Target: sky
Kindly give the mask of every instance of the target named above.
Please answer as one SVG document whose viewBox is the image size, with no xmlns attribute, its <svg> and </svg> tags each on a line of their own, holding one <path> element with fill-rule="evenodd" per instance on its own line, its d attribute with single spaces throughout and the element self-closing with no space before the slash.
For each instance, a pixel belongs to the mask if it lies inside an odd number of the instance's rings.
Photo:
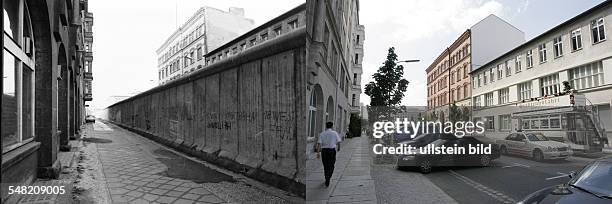
<svg viewBox="0 0 612 204">
<path fill-rule="evenodd" d="M 362 88 L 372 79 L 372 75 L 379 68 L 386 58 L 388 47 L 394 47 L 399 60 L 419 59 L 421 62 L 404 64 L 404 77 L 410 82 L 401 105 L 411 106 L 426 106 L 426 69 L 440 53 L 467 29 L 488 15 L 495 14 L 524 32 L 526 40 L 530 39 L 604 1 L 602 0 L 387 0 L 383 2 L 374 0 L 360 0 L 360 24 L 365 25 L 365 35 L 362 82 Z M 367 105 L 370 101 L 367 95 L 361 94 L 361 102 Z"/>
<path fill-rule="evenodd" d="M 262 1 L 242 0 L 110 0 L 89 0 L 89 11 L 93 13 L 94 19 L 93 31 L 94 35 L 93 49 L 94 57 L 92 66 L 93 70 L 93 100 L 89 107 L 93 109 L 100 109 L 111 105 L 111 96 L 124 96 L 147 90 L 157 85 L 157 57 L 155 52 L 161 45 L 176 29 L 190 18 L 200 7 L 208 6 L 227 11 L 229 7 L 239 7 L 245 9 L 245 17 L 255 20 L 255 26 L 260 25 L 285 12 L 304 3 L 304 0 L 268 0 Z"/>
<path fill-rule="evenodd" d="M 360 0 L 360 23 L 366 27 L 365 35 L 362 83 L 363 87 L 372 79 L 372 75 L 384 61 L 389 47 L 395 47 L 400 60 L 419 59 L 418 63 L 405 64 L 405 77 L 410 83 L 402 105 L 419 106 L 426 106 L 426 84 L 425 69 L 434 59 L 464 31 L 483 18 L 491 14 L 495 14 L 524 32 L 528 40 L 599 3 L 604 0 L 383 0 Z M 91 0 L 88 8 L 94 15 L 93 71 L 94 75 L 92 109 L 99 109 L 111 105 L 111 96 L 124 96 L 147 90 L 157 85 L 157 57 L 155 51 L 175 30 L 202 6 L 209 6 L 224 10 L 230 7 L 240 7 L 245 9 L 245 16 L 254 20 L 257 26 L 305 2 L 304 0 L 133 0 L 126 1 L 113 0 Z M 369 105 L 369 97 L 362 93 L 361 102 Z"/>
</svg>

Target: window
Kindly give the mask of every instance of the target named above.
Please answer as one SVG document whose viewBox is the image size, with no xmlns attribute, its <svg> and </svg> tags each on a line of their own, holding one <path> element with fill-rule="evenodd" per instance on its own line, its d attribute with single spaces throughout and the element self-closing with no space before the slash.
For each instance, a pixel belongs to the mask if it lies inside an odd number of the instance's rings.
<svg viewBox="0 0 612 204">
<path fill-rule="evenodd" d="M 497 66 L 497 76 L 498 80 L 502 79 L 503 77 L 503 70 L 501 66 L 503 65 L 500 64 L 498 65 Z"/>
<path fill-rule="evenodd" d="M 559 93 L 560 86 L 559 83 L 559 78 L 558 74 L 554 74 L 552 75 L 551 75 L 540 78 L 541 96 L 547 96 L 553 95 Z"/>
<path fill-rule="evenodd" d="M 290 21 L 288 24 L 289 28 L 292 30 L 297 28 L 298 26 L 298 19 L 297 19 Z"/>
<path fill-rule="evenodd" d="M 602 61 L 598 61 L 596 62 L 580 66 L 569 70 L 568 73 L 569 82 L 571 87 L 576 90 L 586 89 L 588 88 L 600 86 L 604 84 L 604 75 L 603 70 Z"/>
<path fill-rule="evenodd" d="M 468 83 L 464 84 L 463 92 L 464 90 L 463 94 L 464 93 L 463 97 L 466 98 L 470 97 L 469 96 L 469 94 L 468 89 L 469 91 L 468 87 Z"/>
<path fill-rule="evenodd" d="M 463 67 L 464 73 L 463 74 L 464 78 L 467 78 L 469 76 L 468 67 L 467 65 L 464 65 L 464 69 Z"/>
<path fill-rule="evenodd" d="M 499 129 L 507 131 L 507 130 L 511 130 L 511 122 L 510 115 L 499 115 Z"/>
<path fill-rule="evenodd" d="M 572 51 L 576 51 L 582 49 L 582 42 L 581 29 L 579 28 L 577 29 L 572 31 L 571 34 L 571 41 Z"/>
<path fill-rule="evenodd" d="M 526 130 L 547 129 L 560 129 L 561 127 L 561 116 L 559 115 L 547 115 L 543 116 L 538 116 L 522 118 L 522 129 Z"/>
<path fill-rule="evenodd" d="M 509 102 L 509 88 L 503 88 L 498 91 L 499 104 L 504 104 Z"/>
<path fill-rule="evenodd" d="M 493 130 L 495 129 L 494 124 L 494 116 L 489 116 L 485 117 L 484 125 L 486 130 Z"/>
<path fill-rule="evenodd" d="M 546 49 L 546 45 L 545 43 L 538 45 L 539 58 L 539 62 L 541 63 L 545 63 L 547 60 Z"/>
<path fill-rule="evenodd" d="M 260 38 L 262 42 L 268 40 L 268 33 L 264 33 L 260 35 Z"/>
<path fill-rule="evenodd" d="M 515 72 L 518 73 L 522 71 L 522 69 L 521 56 L 519 55 L 515 57 Z"/>
<path fill-rule="evenodd" d="M 490 82 L 494 82 L 495 81 L 494 76 L 494 72 L 493 68 L 490 68 L 489 70 L 489 74 Z"/>
<path fill-rule="evenodd" d="M 459 82 L 461 78 L 460 77 L 461 70 L 457 70 L 456 73 L 456 82 Z"/>
<path fill-rule="evenodd" d="M 203 55 L 202 54 L 202 48 L 200 47 L 198 48 L 197 49 L 197 60 L 200 61 L 201 60 Z"/>
<path fill-rule="evenodd" d="M 477 96 L 473 98 L 474 103 L 473 101 L 474 106 L 478 107 L 482 105 L 481 102 L 481 97 L 479 96 Z"/>
<path fill-rule="evenodd" d="M 604 21 L 603 17 L 596 19 L 591 22 L 591 27 L 593 43 L 598 43 L 606 39 L 605 32 Z"/>
<path fill-rule="evenodd" d="M 35 67 L 34 58 L 35 54 L 33 33 L 31 25 L 30 15 L 25 1 L 3 1 L 4 13 L 4 39 L 11 39 L 4 41 L 3 50 L 3 72 L 2 88 L 3 94 L 2 99 L 2 116 L 1 120 L 2 128 L 1 138 L 2 142 L 2 152 L 6 152 L 11 150 L 32 140 L 34 133 L 34 75 Z"/>
<path fill-rule="evenodd" d="M 485 106 L 490 106 L 494 105 L 494 100 L 493 93 L 486 93 L 485 96 Z"/>
<path fill-rule="evenodd" d="M 357 64 L 358 64 L 359 60 L 359 55 L 357 52 L 355 55 L 354 63 Z"/>
<path fill-rule="evenodd" d="M 257 43 L 256 38 L 252 38 L 249 42 L 250 47 L 254 46 L 255 44 L 256 46 L 256 41 Z"/>
<path fill-rule="evenodd" d="M 481 79 L 483 74 L 478 74 L 477 83 L 479 88 L 480 86 L 481 88 Z"/>
<path fill-rule="evenodd" d="M 518 85 L 518 100 L 527 100 L 531 99 L 532 86 L 532 82 L 530 81 L 519 84 Z"/>
<path fill-rule="evenodd" d="M 240 51 L 244 51 L 246 48 L 246 43 L 242 43 L 241 45 L 240 43 Z"/>
<path fill-rule="evenodd" d="M 273 28 L 273 31 L 275 35 L 276 36 L 277 36 L 281 35 L 282 29 L 280 26 L 278 28 L 277 26 L 274 30 Z"/>
<path fill-rule="evenodd" d="M 507 77 L 511 76 L 511 69 L 509 65 L 509 61 L 505 61 L 504 66 L 506 74 Z"/>
<path fill-rule="evenodd" d="M 527 69 L 532 68 L 533 66 L 533 55 L 532 50 L 528 50 L 526 53 L 526 65 Z"/>
<path fill-rule="evenodd" d="M 563 47 L 562 40 L 562 36 L 559 36 L 553 39 L 553 50 L 555 58 L 562 57 L 563 53 Z"/>
</svg>

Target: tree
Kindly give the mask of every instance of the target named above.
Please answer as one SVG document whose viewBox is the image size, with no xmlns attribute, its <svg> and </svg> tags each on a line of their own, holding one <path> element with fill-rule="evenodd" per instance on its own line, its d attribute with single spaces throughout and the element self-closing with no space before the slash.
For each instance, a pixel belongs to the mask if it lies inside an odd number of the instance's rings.
<svg viewBox="0 0 612 204">
<path fill-rule="evenodd" d="M 394 47 L 390 47 L 388 51 L 387 59 L 386 60 L 373 76 L 374 81 L 368 83 L 365 87 L 365 94 L 371 98 L 370 106 L 384 106 L 388 107 L 392 106 L 396 106 L 400 104 L 409 83 L 407 80 L 403 78 L 404 71 L 402 65 L 397 65 L 397 56 L 394 51 Z"/>
<path fill-rule="evenodd" d="M 357 114 L 352 114 L 350 115 L 349 132 L 349 136 L 352 137 L 360 137 L 361 135 L 361 117 Z"/>
<path fill-rule="evenodd" d="M 449 120 L 452 122 L 456 122 L 462 120 L 462 112 L 460 108 L 460 107 L 457 106 L 455 102 L 454 102 L 450 105 L 449 110 Z"/>
</svg>

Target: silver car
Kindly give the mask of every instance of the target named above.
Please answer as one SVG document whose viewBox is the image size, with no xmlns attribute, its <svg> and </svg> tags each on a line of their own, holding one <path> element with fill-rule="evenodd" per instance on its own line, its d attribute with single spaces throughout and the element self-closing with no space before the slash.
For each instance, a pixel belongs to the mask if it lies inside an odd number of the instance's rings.
<svg viewBox="0 0 612 204">
<path fill-rule="evenodd" d="M 569 145 L 561 142 L 549 140 L 548 138 L 541 133 L 533 132 L 518 132 L 516 133 L 512 133 L 502 140 L 498 140 L 497 143 L 500 147 L 500 152 L 503 154 L 510 154 L 530 157 L 537 161 L 548 159 L 565 159 L 571 155 L 572 151 Z"/>
</svg>

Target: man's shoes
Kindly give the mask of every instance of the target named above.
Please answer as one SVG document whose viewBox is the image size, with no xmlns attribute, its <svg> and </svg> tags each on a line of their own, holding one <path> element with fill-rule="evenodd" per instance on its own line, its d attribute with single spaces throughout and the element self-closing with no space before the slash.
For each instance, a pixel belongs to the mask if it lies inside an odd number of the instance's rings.
<svg viewBox="0 0 612 204">
<path fill-rule="evenodd" d="M 328 180 L 325 181 L 325 186 L 328 187 L 329 187 L 330 181 Z"/>
</svg>

